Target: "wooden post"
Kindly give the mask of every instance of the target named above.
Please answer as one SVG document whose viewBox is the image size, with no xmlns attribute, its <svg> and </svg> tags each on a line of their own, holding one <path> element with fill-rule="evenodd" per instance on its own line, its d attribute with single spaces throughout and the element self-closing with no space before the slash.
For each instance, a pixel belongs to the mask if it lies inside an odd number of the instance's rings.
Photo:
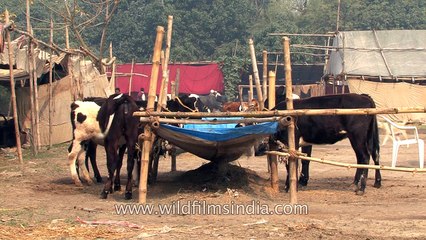
<svg viewBox="0 0 426 240">
<path fill-rule="evenodd" d="M 115 86 L 116 76 L 115 77 L 116 69 L 116 61 L 114 61 L 111 66 L 111 72 L 110 85 L 108 85 L 113 87 L 114 90 Z M 110 42 L 109 49 L 109 56 L 111 60 L 113 58 L 112 43 L 113 42 Z"/>
<path fill-rule="evenodd" d="M 243 96 L 243 88 L 240 84 L 238 87 L 239 93 L 239 97 L 241 105 L 243 101 L 244 101 Z"/>
<path fill-rule="evenodd" d="M 179 92 L 180 78 L 180 69 L 179 67 L 176 71 L 175 89 L 175 97 L 179 96 Z"/>
<path fill-rule="evenodd" d="M 275 107 L 276 97 L 275 87 L 276 83 L 276 76 L 275 72 L 271 71 L 269 71 L 269 81 L 268 100 L 268 106 L 267 106 L 269 110 Z"/>
<path fill-rule="evenodd" d="M 268 170 L 270 170 L 271 182 L 271 188 L 272 188 L 274 192 L 278 193 L 279 191 L 279 185 L 278 166 L 278 157 L 279 156 L 275 155 L 268 154 L 267 158 L 268 166 Z"/>
<path fill-rule="evenodd" d="M 14 49 L 12 49 L 11 41 L 10 37 L 10 33 L 8 29 L 5 29 L 6 33 L 6 40 L 8 44 L 9 67 L 10 75 L 11 98 L 12 105 L 15 130 L 15 134 L 17 151 L 19 161 L 21 165 L 22 168 L 23 166 L 23 161 L 21 144 L 20 139 L 19 125 L 18 121 L 17 108 L 16 98 L 15 87 L 14 73 L 13 70 L 14 61 L 13 57 Z M 7 9 L 6 8 L 5 15 L 5 25 L 8 25 L 9 21 L 9 13 Z"/>
<path fill-rule="evenodd" d="M 253 73 L 255 81 L 257 96 L 258 102 L 259 100 L 259 105 L 260 109 L 263 109 L 264 107 L 263 97 L 261 89 L 259 75 L 258 71 L 257 62 L 255 54 L 254 43 L 252 39 L 249 39 L 249 44 L 251 59 L 252 63 Z"/>
<path fill-rule="evenodd" d="M 268 67 L 267 52 L 265 49 L 262 53 L 263 59 L 263 64 L 262 81 L 262 87 L 263 99 L 264 101 L 267 95 L 268 97 L 267 93 L 268 77 Z"/>
<path fill-rule="evenodd" d="M 164 32 L 164 28 L 161 26 L 157 26 L 157 33 L 154 47 L 153 60 L 148 97 L 147 110 L 153 111 L 154 105 L 156 95 L 158 76 L 160 65 L 160 57 L 161 51 Z M 146 203 L 147 185 L 148 171 L 149 157 L 152 146 L 152 132 L 149 123 L 145 125 L 143 139 L 143 144 L 141 164 L 141 173 L 139 187 L 139 197 L 138 202 L 144 204 Z M 141 144 L 141 136 L 139 136 L 139 144 Z"/>
<path fill-rule="evenodd" d="M 166 106 L 167 97 L 167 93 L 169 78 L 169 73 L 168 64 L 170 56 L 170 52 L 172 35 L 173 17 L 174 16 L 168 16 L 168 22 L 167 33 L 166 44 L 165 57 L 163 71 L 164 87 L 162 88 L 162 92 L 163 94 L 161 99 L 160 100 L 161 106 L 165 108 Z"/>
<path fill-rule="evenodd" d="M 30 95 L 31 121 L 31 145 L 33 153 L 33 154 L 37 155 L 38 153 L 37 135 L 36 130 L 36 125 L 35 121 L 36 121 L 35 111 L 34 90 L 34 82 L 33 67 L 34 69 L 32 58 L 33 58 L 32 53 L 33 55 L 32 48 L 31 37 L 28 37 L 28 49 L 27 60 L 29 76 L 30 88 Z M 26 18 L 27 32 L 31 34 L 30 15 L 30 5 L 29 0 L 26 0 Z"/>
<path fill-rule="evenodd" d="M 253 99 L 253 79 L 252 75 L 249 75 L 249 87 L 248 98 L 248 102 L 251 102 Z"/>
<path fill-rule="evenodd" d="M 132 84 L 133 79 L 134 67 L 134 59 L 132 59 L 131 68 L 131 70 L 129 82 L 129 88 L 128 86 L 129 91 L 128 89 L 129 93 L 128 91 L 129 96 L 131 96 Z"/>
<path fill-rule="evenodd" d="M 293 110 L 292 83 L 291 67 L 290 54 L 290 39 L 287 37 L 283 37 L 284 53 L 285 78 L 286 88 L 286 100 L 287 110 Z M 293 157 L 289 157 L 289 164 L 290 184 L 289 188 L 290 196 L 290 204 L 297 204 L 297 167 L 296 169 L 297 158 Z M 295 128 L 294 117 L 291 117 L 290 123 L 288 127 L 288 145 L 290 153 L 295 151 Z"/>
<path fill-rule="evenodd" d="M 171 81 L 171 98 L 174 99 L 175 99 L 176 95 L 176 85 L 175 81 Z"/>
<path fill-rule="evenodd" d="M 275 88 L 276 80 L 276 75 L 274 71 L 269 71 L 268 76 L 269 87 L 268 92 L 268 106 L 264 106 L 267 107 L 270 111 L 274 106 L 275 108 L 276 96 Z M 276 158 L 274 159 L 270 157 L 269 158 L 269 154 L 267 159 L 268 161 L 268 170 L 271 174 L 271 181 L 272 187 L 273 189 L 278 191 L 279 189 L 278 182 L 279 184 L 278 171 L 278 166 L 275 162 L 278 160 Z"/>
<path fill-rule="evenodd" d="M 37 139 L 36 144 L 38 150 L 39 150 L 41 146 L 40 131 L 40 118 L 39 114 L 40 114 L 39 108 L 38 91 L 37 75 L 36 68 L 36 64 L 34 52 L 34 47 L 31 40 L 30 50 L 31 48 L 31 53 L 32 57 L 29 60 L 33 62 L 32 67 L 33 65 L 32 71 L 34 83 L 34 91 L 35 111 L 35 124 L 36 129 L 35 134 Z M 31 28 L 31 34 L 33 37 L 33 31 Z"/>
<path fill-rule="evenodd" d="M 49 69 L 49 108 L 48 106 L 49 112 L 49 150 L 52 146 L 52 132 L 53 134 L 52 128 L 53 108 L 53 91 L 52 87 L 53 77 L 53 65 L 52 61 L 53 57 L 52 58 L 53 53 L 53 49 L 52 51 L 53 46 L 53 20 L 51 16 L 50 23 L 50 45 L 52 48 L 50 48 L 50 52 Z"/>
<path fill-rule="evenodd" d="M 70 47 L 69 40 L 69 32 L 68 25 L 65 25 L 65 44 L 67 51 Z"/>
</svg>

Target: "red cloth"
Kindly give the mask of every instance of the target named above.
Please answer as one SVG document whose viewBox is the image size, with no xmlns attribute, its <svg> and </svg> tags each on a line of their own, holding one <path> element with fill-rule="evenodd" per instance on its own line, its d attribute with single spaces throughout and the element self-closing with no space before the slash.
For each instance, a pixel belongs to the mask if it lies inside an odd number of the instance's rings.
<svg viewBox="0 0 426 240">
<path fill-rule="evenodd" d="M 223 93 L 224 86 L 223 85 L 223 75 L 218 64 L 214 63 L 213 64 L 201 65 L 169 64 L 168 66 L 170 71 L 169 80 L 168 93 L 170 93 L 171 87 L 171 82 L 175 81 L 177 69 L 180 69 L 180 74 L 179 93 L 191 93 L 204 95 L 210 93 L 210 90 L 215 90 Z M 139 74 L 147 75 L 147 77 L 138 75 L 133 75 L 131 91 L 134 92 L 139 92 L 141 88 L 144 88 L 146 95 L 148 95 L 149 89 L 149 84 L 152 68 L 152 64 L 135 64 L 133 72 Z M 117 65 L 116 72 L 116 87 L 119 87 L 122 93 L 128 93 L 129 91 L 130 74 L 131 70 L 131 64 L 123 64 Z M 157 94 L 159 94 L 161 85 L 162 75 L 161 67 L 158 75 L 157 90 Z M 124 73 L 129 74 L 129 76 L 119 76 Z"/>
</svg>

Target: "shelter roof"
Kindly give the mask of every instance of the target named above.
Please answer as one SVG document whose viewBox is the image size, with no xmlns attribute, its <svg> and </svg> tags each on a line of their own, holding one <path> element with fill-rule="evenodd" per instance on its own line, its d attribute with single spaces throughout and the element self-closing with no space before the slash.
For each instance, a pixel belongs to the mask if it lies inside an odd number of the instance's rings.
<svg viewBox="0 0 426 240">
<path fill-rule="evenodd" d="M 339 32 L 334 39 L 329 61 L 326 70 L 326 74 L 339 75 L 351 75 L 380 77 L 393 79 L 398 78 L 426 78 L 426 44 L 426 30 L 385 30 L 377 31 L 373 30 L 371 31 L 355 31 Z"/>
</svg>

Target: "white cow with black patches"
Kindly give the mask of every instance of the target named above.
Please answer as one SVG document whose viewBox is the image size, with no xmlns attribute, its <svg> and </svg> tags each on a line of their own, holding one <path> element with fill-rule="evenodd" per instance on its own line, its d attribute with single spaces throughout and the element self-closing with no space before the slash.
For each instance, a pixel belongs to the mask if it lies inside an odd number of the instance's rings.
<svg viewBox="0 0 426 240">
<path fill-rule="evenodd" d="M 99 123 L 96 118 L 100 108 L 100 106 L 94 102 L 90 101 L 74 101 L 71 105 L 71 122 L 73 129 L 73 139 L 68 151 L 69 151 L 68 158 L 71 175 L 72 179 L 77 186 L 83 186 L 80 180 L 75 165 L 76 167 L 76 160 L 83 178 L 89 185 L 93 183 L 92 179 L 90 177 L 87 169 L 84 164 L 84 159 L 80 157 L 84 150 L 82 146 L 86 140 L 87 141 L 91 140 L 98 144 L 103 145 L 104 139 L 108 132 L 114 116 L 114 114 L 109 116 L 108 125 L 105 132 L 102 132 L 100 128 Z"/>
</svg>

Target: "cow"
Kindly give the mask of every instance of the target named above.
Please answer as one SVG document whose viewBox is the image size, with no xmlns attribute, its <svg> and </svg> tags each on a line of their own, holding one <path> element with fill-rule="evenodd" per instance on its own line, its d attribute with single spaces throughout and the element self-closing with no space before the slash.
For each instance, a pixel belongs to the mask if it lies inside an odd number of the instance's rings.
<svg viewBox="0 0 426 240">
<path fill-rule="evenodd" d="M 90 160 L 96 180 L 98 183 L 102 182 L 102 178 L 99 172 L 96 161 L 96 150 L 98 144 L 104 145 L 104 135 L 101 131 L 99 124 L 96 118 L 101 105 L 105 102 L 106 98 L 94 97 L 87 98 L 82 101 L 76 101 L 71 104 L 70 118 L 73 131 L 73 139 L 68 149 L 68 158 L 71 175 L 74 182 L 77 186 L 82 186 L 79 176 L 81 171 L 82 177 L 89 185 L 93 183 L 88 173 L 88 160 Z M 121 160 L 125 150 L 125 145 L 121 142 L 119 154 Z M 83 168 L 83 163 L 79 156 L 85 151 L 86 153 L 85 162 L 86 168 Z M 120 179 L 118 177 L 114 186 L 117 191 L 120 187 Z M 77 170 L 76 167 L 76 160 L 77 162 Z M 119 168 L 117 170 L 119 173 Z"/>
<path fill-rule="evenodd" d="M 114 174 L 120 161 L 117 153 L 120 140 L 123 136 L 126 142 L 127 154 L 127 182 L 125 192 L 125 199 L 132 199 L 132 176 L 134 164 L 134 152 L 138 137 L 139 119 L 133 116 L 134 112 L 140 110 L 133 98 L 127 95 L 119 94 L 112 94 L 100 108 L 96 118 L 99 123 L 101 131 L 104 135 L 104 145 L 106 153 L 108 173 L 108 178 L 101 193 L 101 198 L 106 199 L 109 193 L 113 192 L 112 185 L 113 187 L 114 178 L 118 178 L 121 176 Z"/>
<path fill-rule="evenodd" d="M 222 106 L 223 98 L 219 93 L 215 92 L 212 92 L 208 95 L 204 96 L 196 94 L 190 94 L 189 97 L 193 97 L 198 99 L 199 103 L 202 107 L 203 108 L 199 108 L 200 113 L 201 112 L 219 112 L 222 110 Z"/>
<path fill-rule="evenodd" d="M 259 102 L 255 99 L 253 99 L 249 102 L 227 102 L 223 104 L 222 111 L 225 112 L 236 112 L 255 111 L 260 111 Z"/>
<path fill-rule="evenodd" d="M 71 110 L 70 115 L 73 132 L 73 139 L 68 149 L 68 161 L 72 179 L 77 186 L 82 186 L 82 184 L 77 173 L 76 166 L 76 160 L 77 162 L 77 168 L 79 168 L 83 178 L 89 185 L 93 183 L 88 173 L 87 168 L 82 167 L 84 164 L 80 156 L 84 151 L 83 145 L 89 141 L 93 141 L 97 143 L 103 143 L 104 136 L 102 132 L 96 119 L 100 106 L 96 103 L 92 101 L 75 101 L 70 106 Z"/>
<path fill-rule="evenodd" d="M 355 153 L 358 164 L 368 164 L 371 155 L 375 165 L 379 165 L 379 157 L 380 147 L 376 115 L 333 115 L 321 116 L 305 115 L 295 117 L 295 138 L 296 150 L 301 146 L 317 144 L 333 144 L 346 138 L 348 138 Z M 374 100 L 370 96 L 363 94 L 344 94 L 340 95 L 330 95 L 314 97 L 304 99 L 294 100 L 294 109 L 334 109 L 371 108 L 375 108 Z M 354 180 L 355 190 L 357 194 L 361 195 L 365 192 L 368 169 L 357 169 Z M 299 181 L 301 185 L 307 185 L 309 178 L 309 161 L 302 160 L 302 172 Z M 277 140 L 288 146 L 288 135 L 287 128 L 283 127 L 274 135 L 272 139 Z M 381 185 L 381 177 L 380 170 L 376 170 L 374 187 L 379 188 Z M 281 102 L 273 109 L 280 110 L 286 110 L 286 102 Z M 289 178 L 287 174 L 286 188 L 288 191 L 289 182 Z"/>
</svg>

